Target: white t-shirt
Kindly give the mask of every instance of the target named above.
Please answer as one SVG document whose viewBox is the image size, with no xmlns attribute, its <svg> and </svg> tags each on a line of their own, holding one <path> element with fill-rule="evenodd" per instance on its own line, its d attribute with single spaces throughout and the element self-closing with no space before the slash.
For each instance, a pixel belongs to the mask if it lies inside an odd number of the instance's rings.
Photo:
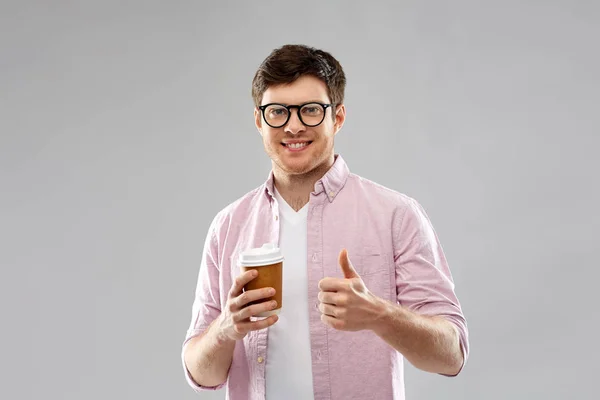
<svg viewBox="0 0 600 400">
<path fill-rule="evenodd" d="M 266 400 L 284 399 L 289 400 L 299 399 L 304 400 L 314 398 L 313 391 L 311 349 L 309 327 L 308 294 L 307 253 L 307 222 L 308 204 L 297 212 L 291 208 L 275 189 L 275 197 L 279 205 L 280 237 L 279 245 L 284 256 L 283 273 L 283 286 L 282 309 L 280 313 L 278 322 L 269 328 L 266 364 Z"/>
</svg>

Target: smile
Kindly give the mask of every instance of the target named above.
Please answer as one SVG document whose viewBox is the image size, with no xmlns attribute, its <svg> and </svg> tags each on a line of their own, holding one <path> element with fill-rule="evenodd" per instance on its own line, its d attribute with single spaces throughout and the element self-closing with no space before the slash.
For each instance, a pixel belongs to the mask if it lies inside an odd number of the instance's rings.
<svg viewBox="0 0 600 400">
<path fill-rule="evenodd" d="M 282 145 L 291 151 L 299 151 L 304 149 L 312 143 L 311 141 L 306 141 L 308 142 L 290 143 L 282 143 Z"/>
</svg>

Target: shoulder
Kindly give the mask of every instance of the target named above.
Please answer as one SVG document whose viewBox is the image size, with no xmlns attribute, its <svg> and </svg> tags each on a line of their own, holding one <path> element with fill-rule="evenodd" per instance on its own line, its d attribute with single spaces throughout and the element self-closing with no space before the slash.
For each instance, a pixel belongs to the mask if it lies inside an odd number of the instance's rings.
<svg viewBox="0 0 600 400">
<path fill-rule="evenodd" d="M 215 236 L 216 235 L 225 228 L 226 230 L 231 224 L 246 218 L 262 206 L 269 204 L 265 193 L 265 188 L 264 184 L 248 192 L 242 196 L 228 204 L 219 211 L 216 214 L 211 224 L 211 230 Z"/>
<path fill-rule="evenodd" d="M 385 216 L 390 223 L 391 230 L 394 237 L 399 240 L 408 243 L 415 240 L 423 246 L 437 241 L 437 237 L 431 221 L 423 206 L 414 198 L 406 194 L 382 185 L 365 178 L 355 175 L 351 176 L 352 182 L 351 187 L 355 187 L 354 190 L 362 192 L 362 194 L 356 193 L 354 195 L 362 195 L 363 203 L 367 206 L 371 213 L 375 213 L 377 217 Z"/>
<path fill-rule="evenodd" d="M 387 187 L 374 181 L 350 172 L 347 183 L 351 191 L 355 192 L 356 195 L 360 195 L 368 198 L 369 203 L 387 207 L 392 207 L 404 210 L 408 208 L 413 207 L 418 204 L 416 200 L 403 192 Z"/>
<path fill-rule="evenodd" d="M 361 176 L 351 173 L 348 178 L 347 186 L 348 184 L 352 196 L 356 199 L 362 199 L 358 201 L 372 210 L 376 210 L 379 215 L 383 214 L 387 216 L 391 219 L 395 231 L 402 227 L 421 226 L 431 224 L 429 218 L 423 206 L 414 198 L 402 192 L 388 187 Z"/>
</svg>

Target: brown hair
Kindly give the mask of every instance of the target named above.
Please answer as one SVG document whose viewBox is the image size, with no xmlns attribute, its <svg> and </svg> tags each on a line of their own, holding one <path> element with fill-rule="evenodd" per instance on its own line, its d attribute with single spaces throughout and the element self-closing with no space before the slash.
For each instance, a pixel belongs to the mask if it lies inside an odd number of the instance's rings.
<svg viewBox="0 0 600 400">
<path fill-rule="evenodd" d="M 259 67 L 252 82 L 252 95 L 255 105 L 260 106 L 264 92 L 271 86 L 290 84 L 305 75 L 311 75 L 321 80 L 326 84 L 331 102 L 336 105 L 343 103 L 346 83 L 345 75 L 341 65 L 330 53 L 311 47 L 303 45 L 285 45 L 272 51 Z"/>
</svg>

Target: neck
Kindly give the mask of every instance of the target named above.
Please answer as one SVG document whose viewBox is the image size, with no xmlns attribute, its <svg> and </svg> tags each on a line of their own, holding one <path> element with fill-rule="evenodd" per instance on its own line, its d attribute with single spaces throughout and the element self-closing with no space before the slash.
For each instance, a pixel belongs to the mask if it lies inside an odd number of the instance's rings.
<svg viewBox="0 0 600 400">
<path fill-rule="evenodd" d="M 296 212 L 307 204 L 310 198 L 310 194 L 314 191 L 314 187 L 317 181 L 321 179 L 328 171 L 334 163 L 334 156 L 332 155 L 327 161 L 316 168 L 304 174 L 289 174 L 274 165 L 273 171 L 274 177 L 274 183 L 276 188 L 283 198 Z"/>
</svg>

